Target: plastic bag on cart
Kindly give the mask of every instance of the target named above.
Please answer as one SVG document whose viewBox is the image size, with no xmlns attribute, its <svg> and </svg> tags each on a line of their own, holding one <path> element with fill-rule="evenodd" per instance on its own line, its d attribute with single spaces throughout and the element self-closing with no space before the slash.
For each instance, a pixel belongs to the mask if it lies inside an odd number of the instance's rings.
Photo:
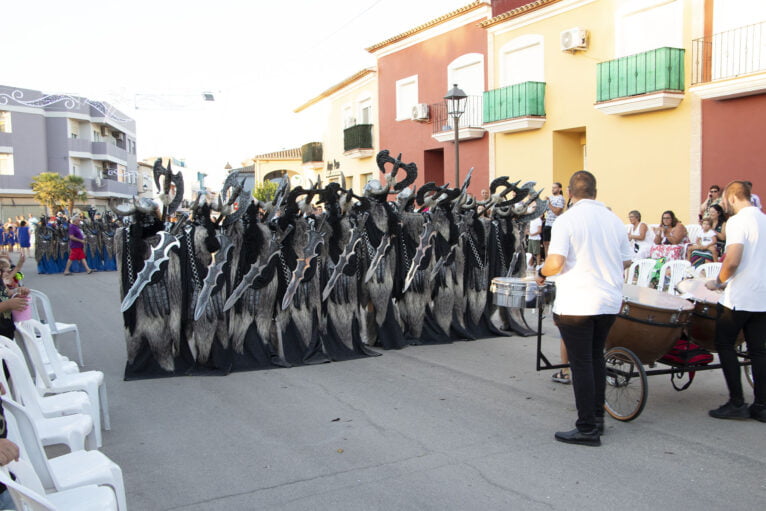
<svg viewBox="0 0 766 511">
<path fill-rule="evenodd" d="M 681 338 L 677 341 L 670 351 L 661 357 L 660 361 L 679 368 L 678 374 L 671 372 L 671 381 L 675 389 L 678 391 L 684 390 L 690 386 L 694 378 L 695 374 L 694 370 L 685 370 L 685 366 L 697 366 L 710 364 L 713 360 L 713 355 L 702 347 L 686 339 Z M 682 378 L 685 373 L 689 375 L 689 381 L 681 387 L 677 386 L 674 380 Z"/>
</svg>

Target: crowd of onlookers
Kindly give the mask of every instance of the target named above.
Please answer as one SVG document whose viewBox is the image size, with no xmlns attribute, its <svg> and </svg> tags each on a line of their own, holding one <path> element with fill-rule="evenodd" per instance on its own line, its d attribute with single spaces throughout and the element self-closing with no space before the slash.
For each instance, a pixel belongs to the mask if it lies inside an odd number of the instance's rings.
<svg viewBox="0 0 766 511">
<path fill-rule="evenodd" d="M 650 225 L 643 221 L 641 213 L 636 210 L 630 211 L 628 217 L 629 222 L 626 226 L 627 236 L 635 251 L 634 260 L 650 258 L 669 260 L 687 259 L 695 267 L 711 262 L 718 262 L 723 259 L 726 240 L 726 214 L 721 204 L 721 188 L 717 185 L 711 185 L 707 198 L 700 204 L 698 222 L 685 226 L 676 216 L 672 210 L 664 211 L 658 224 Z M 541 266 L 550 238 L 550 231 L 556 219 L 566 208 L 559 182 L 552 185 L 552 194 L 548 199 L 548 208 L 543 216 L 530 222 L 528 229 L 528 252 L 531 256 L 530 265 L 536 267 Z M 761 210 L 761 201 L 758 195 L 752 194 L 752 204 Z"/>
<path fill-rule="evenodd" d="M 32 219 L 37 220 L 29 214 L 29 218 L 18 216 L 14 218 L 9 217 L 6 222 L 0 225 L 0 245 L 3 250 L 10 252 L 18 251 L 28 255 L 32 240 L 32 234 L 31 229 L 33 226 Z"/>
</svg>

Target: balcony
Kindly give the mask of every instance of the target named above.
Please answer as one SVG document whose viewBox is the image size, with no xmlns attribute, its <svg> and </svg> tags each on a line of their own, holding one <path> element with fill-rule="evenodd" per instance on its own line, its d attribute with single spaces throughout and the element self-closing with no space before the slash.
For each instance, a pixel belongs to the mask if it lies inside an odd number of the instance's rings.
<svg viewBox="0 0 766 511">
<path fill-rule="evenodd" d="M 92 147 L 91 151 L 94 156 L 94 159 L 102 159 L 97 156 L 106 156 L 109 161 L 125 164 L 127 160 L 127 153 L 125 150 L 118 147 L 112 143 L 102 142 L 92 142 Z"/>
<path fill-rule="evenodd" d="M 458 136 L 460 141 L 478 139 L 483 137 L 486 131 L 483 126 L 483 96 L 468 96 L 465 105 L 465 111 L 459 119 L 459 123 Z M 453 118 L 447 115 L 446 105 L 442 102 L 429 105 L 433 128 L 432 138 L 440 142 L 449 142 L 454 141 L 454 129 Z"/>
<path fill-rule="evenodd" d="M 694 40 L 692 44 L 692 91 L 704 99 L 725 99 L 763 93 L 766 89 L 766 21 L 757 24 L 746 26 Z"/>
<path fill-rule="evenodd" d="M 606 114 L 627 115 L 677 107 L 684 96 L 684 49 L 664 47 L 653 50 L 605 62 L 599 63 L 597 69 L 597 102 L 595 107 Z"/>
<path fill-rule="evenodd" d="M 67 141 L 68 149 L 70 152 L 74 152 L 87 153 L 92 154 L 92 143 L 90 140 L 75 138 L 69 138 Z"/>
<path fill-rule="evenodd" d="M 0 147 L 13 147 L 13 133 L 11 132 L 0 132 Z"/>
<path fill-rule="evenodd" d="M 344 129 L 344 155 L 351 158 L 364 158 L 373 156 L 375 152 L 373 145 L 372 129 L 374 125 L 368 124 L 359 124 L 354 126 Z"/>
<path fill-rule="evenodd" d="M 541 128 L 546 121 L 544 104 L 546 83 L 542 82 L 534 82 L 530 81 L 484 92 L 483 109 L 483 116 L 484 128 L 491 133 L 509 133 L 537 129 Z"/>
</svg>

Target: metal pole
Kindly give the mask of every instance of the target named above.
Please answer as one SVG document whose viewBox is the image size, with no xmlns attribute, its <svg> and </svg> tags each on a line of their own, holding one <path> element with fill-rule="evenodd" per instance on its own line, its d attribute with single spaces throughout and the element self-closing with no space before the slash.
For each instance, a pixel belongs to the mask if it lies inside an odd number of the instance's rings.
<svg viewBox="0 0 766 511">
<path fill-rule="evenodd" d="M 460 187 L 459 172 L 459 116 L 453 116 L 454 128 L 455 159 L 455 173 L 453 186 Z"/>
</svg>

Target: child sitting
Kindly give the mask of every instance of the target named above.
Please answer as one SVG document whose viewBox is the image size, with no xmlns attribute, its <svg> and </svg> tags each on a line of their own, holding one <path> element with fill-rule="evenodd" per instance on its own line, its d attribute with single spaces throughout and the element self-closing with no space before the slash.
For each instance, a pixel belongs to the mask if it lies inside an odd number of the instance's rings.
<svg viewBox="0 0 766 511">
<path fill-rule="evenodd" d="M 712 228 L 712 223 L 710 219 L 706 218 L 702 220 L 702 231 L 695 244 L 690 244 L 687 250 L 687 258 L 692 264 L 696 268 L 705 263 L 718 261 L 718 251 L 716 245 L 717 240 L 716 233 Z"/>
</svg>

